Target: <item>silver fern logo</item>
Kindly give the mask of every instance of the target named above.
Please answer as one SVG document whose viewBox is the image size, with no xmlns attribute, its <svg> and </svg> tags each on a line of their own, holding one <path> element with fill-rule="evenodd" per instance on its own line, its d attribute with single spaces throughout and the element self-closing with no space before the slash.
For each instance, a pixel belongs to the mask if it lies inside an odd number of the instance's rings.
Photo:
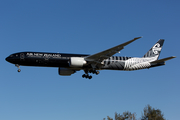
<svg viewBox="0 0 180 120">
<path fill-rule="evenodd" d="M 152 50 L 154 54 L 158 54 L 158 51 L 161 51 L 161 48 L 159 43 L 157 43 L 153 46 Z"/>
</svg>

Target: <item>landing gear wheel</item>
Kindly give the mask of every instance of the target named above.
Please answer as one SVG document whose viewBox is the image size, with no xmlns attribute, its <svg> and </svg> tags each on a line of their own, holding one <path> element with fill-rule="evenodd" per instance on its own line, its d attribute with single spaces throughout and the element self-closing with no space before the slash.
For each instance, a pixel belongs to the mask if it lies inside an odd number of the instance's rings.
<svg viewBox="0 0 180 120">
<path fill-rule="evenodd" d="M 92 79 L 92 76 L 90 76 L 87 74 L 83 74 L 82 77 L 85 78 Z"/>
<path fill-rule="evenodd" d="M 96 75 L 97 75 L 101 72 L 98 71 L 96 71 Z"/>
<path fill-rule="evenodd" d="M 21 72 L 21 70 L 19 69 L 16 71 Z"/>
<path fill-rule="evenodd" d="M 85 75 L 84 73 L 82 76 L 83 78 L 87 76 Z"/>
</svg>

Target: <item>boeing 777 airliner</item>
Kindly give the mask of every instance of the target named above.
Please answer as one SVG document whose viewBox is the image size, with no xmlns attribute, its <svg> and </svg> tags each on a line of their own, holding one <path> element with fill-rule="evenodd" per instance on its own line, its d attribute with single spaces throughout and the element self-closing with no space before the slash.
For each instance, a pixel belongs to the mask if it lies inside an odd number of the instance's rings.
<svg viewBox="0 0 180 120">
<path fill-rule="evenodd" d="M 135 57 L 130 57 L 112 56 L 117 53 L 121 50 L 127 45 L 142 37 L 138 37 L 129 41 L 111 48 L 98 53 L 92 55 L 76 54 L 55 53 L 33 52 L 21 52 L 12 54 L 8 57 L 6 58 L 6 62 L 7 61 L 14 64 L 18 67 L 18 72 L 20 72 L 21 71 L 19 67 L 20 65 L 25 66 L 30 66 L 51 67 L 58 67 L 59 76 L 60 75 L 69 76 L 77 71 L 82 70 L 86 73 L 82 75 L 83 78 L 87 78 L 91 79 L 92 77 L 89 73 L 95 74 L 99 74 L 99 70 L 120 70 L 129 71 L 142 69 L 165 65 L 165 61 L 166 61 L 176 57 L 175 56 L 169 57 L 162 59 L 158 60 L 164 41 L 165 40 L 161 39 L 141 58 Z"/>
</svg>

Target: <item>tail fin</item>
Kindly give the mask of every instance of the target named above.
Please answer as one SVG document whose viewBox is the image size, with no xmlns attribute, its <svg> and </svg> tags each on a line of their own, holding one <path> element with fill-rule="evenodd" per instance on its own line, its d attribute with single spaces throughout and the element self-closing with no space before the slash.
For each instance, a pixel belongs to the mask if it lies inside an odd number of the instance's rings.
<svg viewBox="0 0 180 120">
<path fill-rule="evenodd" d="M 147 53 L 143 56 L 144 58 L 149 57 L 155 57 L 156 56 L 158 60 L 163 44 L 164 42 L 163 38 L 162 40 L 161 38 Z"/>
</svg>

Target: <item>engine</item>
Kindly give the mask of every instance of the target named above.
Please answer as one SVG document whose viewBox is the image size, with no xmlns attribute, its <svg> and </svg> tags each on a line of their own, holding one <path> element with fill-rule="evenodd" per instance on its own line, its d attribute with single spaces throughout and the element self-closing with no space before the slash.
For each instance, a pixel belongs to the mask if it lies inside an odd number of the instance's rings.
<svg viewBox="0 0 180 120">
<path fill-rule="evenodd" d="M 59 68 L 58 71 L 59 75 L 66 76 L 70 76 L 70 75 L 75 73 L 77 71 L 66 68 Z"/>
<path fill-rule="evenodd" d="M 70 63 L 70 67 L 77 67 L 77 68 L 81 67 L 87 63 L 84 59 L 85 58 L 77 57 L 71 57 L 70 61 L 69 65 Z"/>
</svg>

